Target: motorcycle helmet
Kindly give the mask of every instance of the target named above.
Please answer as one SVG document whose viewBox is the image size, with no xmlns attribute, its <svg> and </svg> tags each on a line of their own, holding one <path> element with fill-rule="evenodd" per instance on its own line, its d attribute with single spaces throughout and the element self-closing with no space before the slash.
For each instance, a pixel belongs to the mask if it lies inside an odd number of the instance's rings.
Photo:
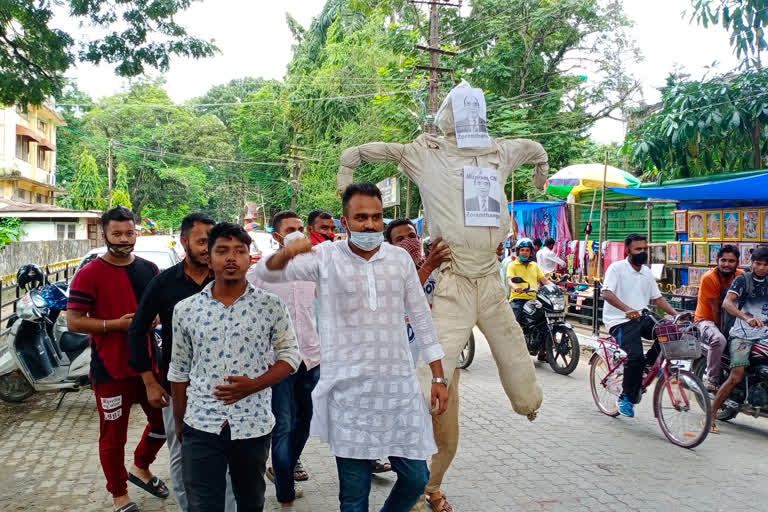
<svg viewBox="0 0 768 512">
<path fill-rule="evenodd" d="M 517 241 L 517 242 L 515 246 L 516 251 L 519 251 L 520 248 L 527 247 L 533 249 L 533 243 L 531 239 L 529 238 L 522 238 Z"/>
<path fill-rule="evenodd" d="M 28 264 L 21 266 L 17 273 L 17 283 L 20 289 L 28 290 L 41 287 L 46 284 L 47 280 L 41 268 L 33 264 Z"/>
<path fill-rule="evenodd" d="M 64 291 L 58 286 L 49 284 L 44 287 L 41 292 L 42 297 L 44 298 L 49 308 L 53 310 L 66 310 L 68 298 Z"/>
</svg>

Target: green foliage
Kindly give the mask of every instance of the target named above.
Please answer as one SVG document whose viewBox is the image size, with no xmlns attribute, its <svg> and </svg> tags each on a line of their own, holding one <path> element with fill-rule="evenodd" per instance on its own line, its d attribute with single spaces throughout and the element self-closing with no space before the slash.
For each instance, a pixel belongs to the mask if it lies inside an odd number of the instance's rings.
<svg viewBox="0 0 768 512">
<path fill-rule="evenodd" d="M 705 27 L 721 24 L 723 28 L 730 32 L 730 43 L 737 58 L 741 60 L 742 69 L 754 68 L 758 70 L 762 69 L 761 52 L 768 47 L 765 36 L 765 31 L 768 26 L 768 0 L 691 0 L 692 6 L 691 21 L 695 21 Z"/>
<path fill-rule="evenodd" d="M 6 218 L 0 219 L 0 250 L 8 244 L 19 240 L 23 234 L 21 219 L 17 217 L 10 217 Z"/>
<path fill-rule="evenodd" d="M 764 94 L 768 87 L 768 71 L 755 71 L 736 75 L 726 75 L 705 81 L 683 80 L 671 76 L 662 90 L 662 106 L 628 134 L 623 150 L 648 179 L 698 176 L 761 167 L 754 164 L 754 152 L 765 154 L 768 149 L 768 133 L 765 128 L 768 118 L 768 97 Z M 759 136 L 754 139 L 755 129 Z"/>
<path fill-rule="evenodd" d="M 65 84 L 63 74 L 77 62 L 116 64 L 115 71 L 119 76 L 132 77 L 142 75 L 149 67 L 167 71 L 171 55 L 199 58 L 212 56 L 218 49 L 212 43 L 192 37 L 175 20 L 176 16 L 188 8 L 194 0 L 165 0 L 157 1 L 141 0 L 132 2 L 103 0 L 65 0 L 54 2 L 31 2 L 27 0 L 3 0 L 0 4 L 0 104 L 40 104 L 49 96 L 59 96 Z M 64 31 L 51 27 L 54 13 L 60 5 L 68 8 L 70 20 L 82 23 L 94 36 L 78 42 L 79 50 L 75 48 L 76 41 Z"/>
<path fill-rule="evenodd" d="M 128 169 L 124 163 L 119 163 L 116 169 L 116 179 L 112 194 L 110 206 L 114 207 L 118 205 L 124 206 L 128 208 L 133 208 L 130 198 L 128 183 Z"/>
<path fill-rule="evenodd" d="M 97 162 L 91 153 L 84 149 L 80 156 L 80 161 L 70 191 L 70 200 L 75 207 L 82 210 L 101 210 L 107 205 L 102 196 L 105 186 L 105 180 L 99 173 Z"/>
</svg>

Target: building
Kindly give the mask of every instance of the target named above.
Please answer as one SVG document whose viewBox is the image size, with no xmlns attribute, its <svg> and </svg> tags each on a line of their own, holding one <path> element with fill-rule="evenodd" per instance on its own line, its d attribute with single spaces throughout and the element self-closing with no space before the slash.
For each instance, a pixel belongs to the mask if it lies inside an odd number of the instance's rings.
<svg viewBox="0 0 768 512">
<path fill-rule="evenodd" d="M 0 107 L 0 198 L 20 203 L 54 205 L 56 196 L 63 194 L 64 190 L 56 187 L 56 127 L 67 124 L 55 111 L 51 103 L 46 103 L 40 106 L 31 106 L 27 108 L 19 106 Z"/>
<path fill-rule="evenodd" d="M 100 232 L 100 224 L 101 212 L 93 211 L 72 210 L 49 204 L 34 204 L 14 201 L 6 199 L 0 199 L 0 219 L 12 217 L 16 217 L 21 220 L 23 233 L 19 241 L 86 240 L 90 240 L 92 248 L 102 245 Z"/>
</svg>

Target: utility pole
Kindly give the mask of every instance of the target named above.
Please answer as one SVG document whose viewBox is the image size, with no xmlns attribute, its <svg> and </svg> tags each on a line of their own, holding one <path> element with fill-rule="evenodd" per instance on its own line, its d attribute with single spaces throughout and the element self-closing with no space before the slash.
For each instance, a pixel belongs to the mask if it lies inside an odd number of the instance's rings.
<svg viewBox="0 0 768 512">
<path fill-rule="evenodd" d="M 428 108 L 427 117 L 425 125 L 425 131 L 433 135 L 437 133 L 437 128 L 435 124 L 435 115 L 439 107 L 439 87 L 440 77 L 442 73 L 452 73 L 452 69 L 439 67 L 440 61 L 440 55 L 456 56 L 455 52 L 440 49 L 439 26 L 439 9 L 441 6 L 446 7 L 461 7 L 461 0 L 456 3 L 452 3 L 446 0 L 408 0 L 413 4 L 426 4 L 430 6 L 430 19 L 429 46 L 416 45 L 415 48 L 420 50 L 429 52 L 430 56 L 430 66 L 416 66 L 416 69 L 426 70 L 430 71 L 429 87 Z"/>
<path fill-rule="evenodd" d="M 113 167 L 112 150 L 113 140 L 109 138 L 108 145 L 108 181 L 109 202 L 109 206 L 111 209 L 112 205 L 113 179 Z"/>
</svg>

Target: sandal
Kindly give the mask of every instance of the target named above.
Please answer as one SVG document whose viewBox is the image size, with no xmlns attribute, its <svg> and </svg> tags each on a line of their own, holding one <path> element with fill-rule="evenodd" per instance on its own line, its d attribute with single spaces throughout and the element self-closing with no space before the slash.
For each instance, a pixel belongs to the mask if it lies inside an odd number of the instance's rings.
<svg viewBox="0 0 768 512">
<path fill-rule="evenodd" d="M 140 510 L 137 504 L 132 502 L 114 510 L 114 512 L 140 512 Z"/>
<path fill-rule="evenodd" d="M 383 462 L 379 459 L 374 460 L 376 461 L 372 461 L 372 473 L 376 474 L 381 473 L 387 472 L 392 470 L 391 464 L 387 462 Z"/>
<path fill-rule="evenodd" d="M 149 482 L 145 482 L 135 475 L 129 473 L 128 480 L 135 485 L 156 497 L 164 499 L 169 496 L 169 490 L 163 481 L 156 476 L 154 476 Z"/>
<path fill-rule="evenodd" d="M 273 483 L 275 482 L 275 476 L 273 468 L 269 467 L 265 472 L 265 476 Z M 295 484 L 295 495 L 296 499 L 302 498 L 304 495 L 304 490 L 299 486 Z"/>
<path fill-rule="evenodd" d="M 300 482 L 309 480 L 309 476 L 307 472 L 303 466 L 300 460 L 297 460 L 294 470 L 294 480 Z"/>
<path fill-rule="evenodd" d="M 453 508 L 447 500 L 446 495 L 441 491 L 436 491 L 438 492 L 430 493 L 426 498 L 426 503 L 431 507 L 434 512 L 454 512 Z"/>
<path fill-rule="evenodd" d="M 709 432 L 713 434 L 719 434 L 721 433 L 719 427 L 713 422 L 711 425 L 710 430 Z"/>
</svg>

